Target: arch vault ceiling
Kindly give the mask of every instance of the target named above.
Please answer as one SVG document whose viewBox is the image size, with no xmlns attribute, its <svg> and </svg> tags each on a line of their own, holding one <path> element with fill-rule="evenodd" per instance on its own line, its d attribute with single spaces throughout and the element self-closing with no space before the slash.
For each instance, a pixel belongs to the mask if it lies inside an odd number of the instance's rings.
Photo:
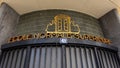
<svg viewBox="0 0 120 68">
<path fill-rule="evenodd" d="M 20 14 L 28 13 L 29 12 L 39 10 L 54 9 L 63 9 L 76 11 L 85 13 L 95 17 L 98 18 L 100 17 L 109 11 L 115 8 L 119 8 L 120 4 L 120 0 L 111 0 L 113 1 L 107 0 L 3 0 L 0 2 L 5 2 L 18 12 Z"/>
</svg>

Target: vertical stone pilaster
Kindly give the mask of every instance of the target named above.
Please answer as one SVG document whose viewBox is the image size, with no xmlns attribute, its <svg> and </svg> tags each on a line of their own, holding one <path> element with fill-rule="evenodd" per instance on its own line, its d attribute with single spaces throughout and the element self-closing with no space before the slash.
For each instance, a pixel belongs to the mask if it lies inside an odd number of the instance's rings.
<svg viewBox="0 0 120 68">
<path fill-rule="evenodd" d="M 99 19 L 100 23 L 101 26 L 105 37 L 110 39 L 112 42 L 112 44 L 111 45 L 116 47 L 119 48 L 119 52 L 118 53 L 120 58 L 120 16 L 117 11 L 118 10 L 114 9 L 112 10 L 103 16 Z"/>
<path fill-rule="evenodd" d="M 0 9 L 0 46 L 5 43 L 6 43 L 7 39 L 13 35 L 15 25 L 17 24 L 19 18 L 19 14 L 15 11 L 8 5 L 6 3 L 2 3 Z"/>
</svg>

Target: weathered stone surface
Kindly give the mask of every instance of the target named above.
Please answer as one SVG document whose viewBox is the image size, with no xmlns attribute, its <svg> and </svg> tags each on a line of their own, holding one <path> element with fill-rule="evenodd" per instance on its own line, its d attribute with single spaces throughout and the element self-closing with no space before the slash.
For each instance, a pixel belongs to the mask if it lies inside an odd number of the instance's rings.
<svg viewBox="0 0 120 68">
<path fill-rule="evenodd" d="M 114 9 L 113 10 L 109 12 L 99 19 L 100 21 L 101 26 L 103 30 L 103 32 L 106 38 L 109 38 L 112 42 L 112 44 L 110 45 L 115 46 L 119 48 L 119 56 L 120 54 L 120 16 L 117 11 L 118 10 Z"/>
<path fill-rule="evenodd" d="M 8 4 L 3 3 L 0 8 L 0 46 L 5 43 L 6 43 L 6 40 L 13 35 L 15 34 L 13 34 L 14 32 L 15 26 L 17 23 L 19 18 L 19 14 L 15 12 L 12 8 L 7 5 Z"/>
</svg>

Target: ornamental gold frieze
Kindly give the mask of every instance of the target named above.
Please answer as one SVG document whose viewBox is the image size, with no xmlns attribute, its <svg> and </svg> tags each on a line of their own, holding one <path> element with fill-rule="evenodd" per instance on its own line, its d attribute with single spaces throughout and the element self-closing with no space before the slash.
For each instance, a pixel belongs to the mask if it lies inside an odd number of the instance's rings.
<svg viewBox="0 0 120 68">
<path fill-rule="evenodd" d="M 59 14 L 55 16 L 54 19 L 53 21 L 52 19 L 52 22 L 48 24 L 46 30 L 44 30 L 48 33 L 72 33 L 79 34 L 80 32 L 80 28 L 78 24 L 77 24 L 73 21 L 72 21 L 70 16 L 63 14 Z"/>
</svg>

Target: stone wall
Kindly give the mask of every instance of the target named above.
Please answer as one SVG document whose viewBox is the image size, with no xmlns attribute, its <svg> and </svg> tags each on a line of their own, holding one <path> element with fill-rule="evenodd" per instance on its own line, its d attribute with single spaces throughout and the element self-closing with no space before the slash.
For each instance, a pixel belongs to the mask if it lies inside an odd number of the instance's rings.
<svg viewBox="0 0 120 68">
<path fill-rule="evenodd" d="M 103 16 L 99 19 L 100 21 L 101 26 L 105 37 L 111 40 L 112 42 L 112 44 L 111 45 L 116 47 L 119 48 L 119 56 L 120 54 L 120 16 L 117 11 L 118 10 L 114 9 L 112 10 Z"/>
<path fill-rule="evenodd" d="M 6 43 L 6 40 L 10 37 L 14 35 L 13 32 L 14 34 L 14 28 L 17 23 L 19 18 L 19 14 L 17 13 L 10 7 L 6 4 L 4 3 L 3 2 L 0 8 L 0 46 L 5 43 Z"/>
<path fill-rule="evenodd" d="M 102 34 L 101 28 L 98 23 L 99 23 L 97 19 L 93 17 L 83 13 L 73 11 L 65 10 L 41 10 L 43 11 L 38 11 L 32 12 L 22 15 L 21 16 L 18 25 L 17 23 L 16 33 L 14 34 L 19 35 L 34 33 L 42 32 L 44 33 L 46 28 L 49 23 L 51 23 L 55 16 L 59 14 L 64 14 L 70 16 L 75 23 L 76 24 L 78 24 L 80 29 L 80 34 L 88 34 L 92 35 L 99 36 L 103 37 L 103 32 Z"/>
</svg>

